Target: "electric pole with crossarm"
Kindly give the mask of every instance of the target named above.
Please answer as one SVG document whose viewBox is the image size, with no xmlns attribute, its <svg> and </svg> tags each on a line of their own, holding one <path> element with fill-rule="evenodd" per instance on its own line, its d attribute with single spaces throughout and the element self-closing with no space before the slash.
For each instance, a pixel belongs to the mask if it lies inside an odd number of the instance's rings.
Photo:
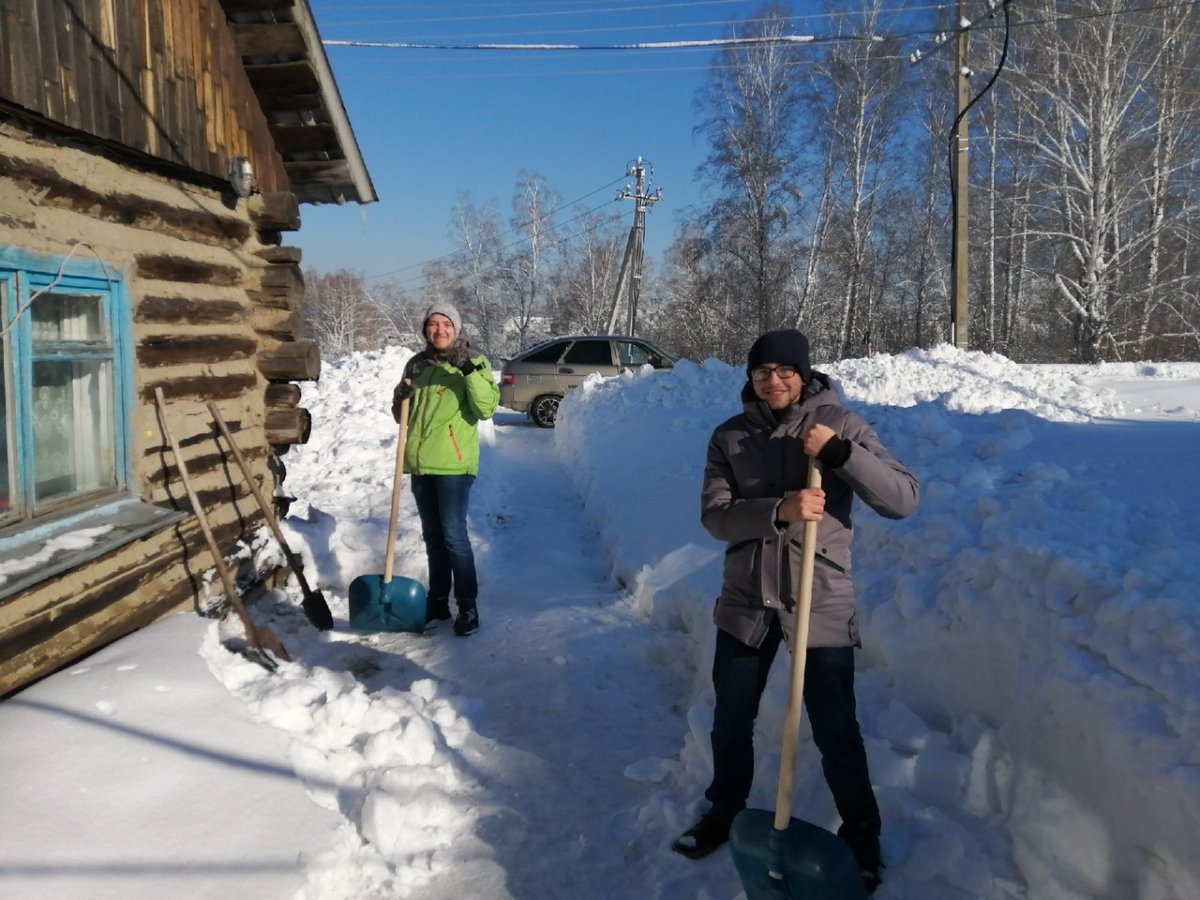
<svg viewBox="0 0 1200 900">
<path fill-rule="evenodd" d="M 637 304 L 642 276 L 645 222 L 645 211 L 653 204 L 661 200 L 662 189 L 657 187 L 653 193 L 646 194 L 647 164 L 640 156 L 628 165 L 626 174 L 635 177 L 635 183 L 627 186 L 618 194 L 616 199 L 631 199 L 635 201 L 634 221 L 629 234 L 619 273 L 607 328 L 608 333 L 614 334 L 617 320 L 625 299 L 628 301 L 627 334 L 633 337 L 636 328 Z"/>
</svg>

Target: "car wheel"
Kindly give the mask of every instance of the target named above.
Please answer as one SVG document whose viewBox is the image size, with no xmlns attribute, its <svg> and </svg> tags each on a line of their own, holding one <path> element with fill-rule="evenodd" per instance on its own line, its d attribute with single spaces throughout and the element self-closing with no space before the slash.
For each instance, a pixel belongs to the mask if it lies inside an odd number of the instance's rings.
<svg viewBox="0 0 1200 900">
<path fill-rule="evenodd" d="M 554 395 L 542 395 L 534 399 L 528 412 L 532 420 L 538 427 L 547 428 L 554 427 L 561 397 Z"/>
</svg>

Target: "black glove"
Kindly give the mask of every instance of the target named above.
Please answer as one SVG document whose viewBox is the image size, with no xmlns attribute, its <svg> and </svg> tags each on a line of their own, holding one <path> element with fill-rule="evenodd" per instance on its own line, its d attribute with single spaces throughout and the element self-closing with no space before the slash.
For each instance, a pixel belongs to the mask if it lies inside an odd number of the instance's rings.
<svg viewBox="0 0 1200 900">
<path fill-rule="evenodd" d="M 822 448 L 818 455 L 818 459 L 827 469 L 835 469 L 841 467 L 849 458 L 852 446 L 850 442 L 836 435 L 829 438 Z"/>
<path fill-rule="evenodd" d="M 455 342 L 448 350 L 446 356 L 446 361 L 460 371 L 464 376 L 468 376 L 478 370 L 478 366 L 471 360 L 469 353 L 469 343 L 464 339 Z"/>
<path fill-rule="evenodd" d="M 411 398 L 413 391 L 413 386 L 411 380 L 405 379 L 398 383 L 394 390 L 392 406 L 392 414 L 394 419 L 398 424 L 402 422 L 401 406 L 404 400 Z"/>
</svg>

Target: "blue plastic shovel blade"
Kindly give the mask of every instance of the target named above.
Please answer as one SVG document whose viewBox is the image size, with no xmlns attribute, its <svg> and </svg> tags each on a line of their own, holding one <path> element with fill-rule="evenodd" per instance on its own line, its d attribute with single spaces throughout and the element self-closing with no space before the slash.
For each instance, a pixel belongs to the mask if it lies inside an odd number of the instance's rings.
<svg viewBox="0 0 1200 900">
<path fill-rule="evenodd" d="M 778 900 L 785 897 L 794 900 L 865 900 L 866 894 L 858 867 L 848 846 L 833 833 L 812 823 L 792 818 L 785 830 L 775 830 L 773 812 L 746 808 L 735 817 L 730 832 L 731 853 L 748 900 Z"/>
<path fill-rule="evenodd" d="M 349 587 L 349 622 L 351 627 L 357 630 L 387 632 L 423 632 L 426 624 L 426 590 L 420 582 L 410 578 L 396 577 L 385 583 L 381 575 L 365 575 L 354 578 Z"/>
</svg>

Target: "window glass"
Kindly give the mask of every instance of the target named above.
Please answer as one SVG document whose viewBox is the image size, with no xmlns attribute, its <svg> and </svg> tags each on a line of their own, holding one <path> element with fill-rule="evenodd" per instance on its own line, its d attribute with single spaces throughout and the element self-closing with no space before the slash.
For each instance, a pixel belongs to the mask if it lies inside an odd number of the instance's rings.
<svg viewBox="0 0 1200 900">
<path fill-rule="evenodd" d="M 651 362 L 647 348 L 642 344 L 630 341 L 616 341 L 619 359 L 622 365 L 631 366 L 640 366 Z"/>
<path fill-rule="evenodd" d="M 40 503 L 115 486 L 111 366 L 104 360 L 37 361 L 33 366 L 32 389 L 33 393 L 32 414 L 34 445 L 33 457 L 35 500 Z"/>
<path fill-rule="evenodd" d="M 521 361 L 525 362 L 544 363 L 557 363 L 560 359 L 564 350 L 568 343 L 564 341 L 556 341 L 546 346 L 532 351 L 527 355 L 523 357 Z"/>
<path fill-rule="evenodd" d="M 119 348 L 119 315 L 127 313 L 120 287 L 101 266 L 99 275 L 0 267 L 0 304 L 10 325 L 0 347 L 0 518 L 6 526 L 72 510 L 78 504 L 118 495 L 124 488 L 129 440 L 122 430 L 127 417 L 123 402 L 129 362 Z"/>
<path fill-rule="evenodd" d="M 577 340 L 568 351 L 564 359 L 564 364 L 577 365 L 613 365 L 609 340 L 604 340 Z"/>
<path fill-rule="evenodd" d="M 31 308 L 32 326 L 32 338 L 35 343 L 84 342 L 104 342 L 106 335 L 103 320 L 103 310 L 102 299 L 97 296 L 85 296 L 53 293 L 40 296 Z"/>
</svg>

